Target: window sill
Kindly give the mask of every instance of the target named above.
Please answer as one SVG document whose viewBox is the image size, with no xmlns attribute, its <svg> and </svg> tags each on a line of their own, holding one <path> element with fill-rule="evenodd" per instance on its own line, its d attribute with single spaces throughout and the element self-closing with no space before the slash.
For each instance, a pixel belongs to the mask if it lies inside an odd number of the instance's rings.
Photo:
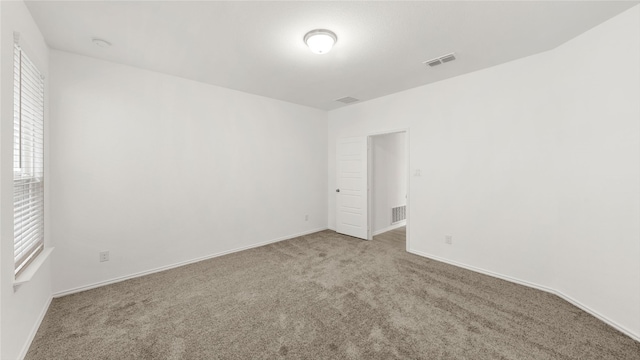
<svg viewBox="0 0 640 360">
<path fill-rule="evenodd" d="M 53 247 L 49 247 L 42 250 L 42 251 L 28 266 L 14 281 L 13 284 L 14 292 L 22 285 L 30 281 L 35 275 L 53 251 L 54 249 Z"/>
</svg>

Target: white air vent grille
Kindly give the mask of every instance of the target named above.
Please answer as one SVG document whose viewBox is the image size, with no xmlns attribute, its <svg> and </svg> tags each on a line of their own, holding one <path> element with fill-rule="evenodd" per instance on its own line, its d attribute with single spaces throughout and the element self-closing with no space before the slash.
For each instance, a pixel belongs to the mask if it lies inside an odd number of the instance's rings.
<svg viewBox="0 0 640 360">
<path fill-rule="evenodd" d="M 393 224 L 397 223 L 406 219 L 406 205 L 402 205 L 404 206 L 400 206 L 392 208 L 392 224 Z"/>
<path fill-rule="evenodd" d="M 434 60 L 433 60 L 425 62 L 428 65 L 432 67 L 442 64 L 442 62 L 438 59 Z"/>
<path fill-rule="evenodd" d="M 425 61 L 423 63 L 432 67 L 455 60 L 456 60 L 455 54 L 454 53 L 450 53 L 436 58 Z"/>
<path fill-rule="evenodd" d="M 360 101 L 361 100 L 351 97 L 342 97 L 344 98 L 337 99 L 334 101 L 345 103 L 343 104 L 347 104 Z"/>
<path fill-rule="evenodd" d="M 455 54 L 450 54 L 445 56 L 441 58 L 439 59 L 444 63 L 452 61 L 456 59 L 454 55 Z"/>
</svg>

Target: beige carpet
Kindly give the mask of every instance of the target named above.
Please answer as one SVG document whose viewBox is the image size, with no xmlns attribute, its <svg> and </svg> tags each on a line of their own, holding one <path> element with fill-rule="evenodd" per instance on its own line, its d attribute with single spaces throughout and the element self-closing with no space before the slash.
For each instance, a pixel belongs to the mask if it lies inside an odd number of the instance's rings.
<svg viewBox="0 0 640 360">
<path fill-rule="evenodd" d="M 64 297 L 54 300 L 27 355 L 31 359 L 375 359 L 640 359 L 640 345 L 597 319 L 553 295 L 413 255 L 405 252 L 404 228 L 377 237 L 368 242 L 325 231 Z"/>
</svg>

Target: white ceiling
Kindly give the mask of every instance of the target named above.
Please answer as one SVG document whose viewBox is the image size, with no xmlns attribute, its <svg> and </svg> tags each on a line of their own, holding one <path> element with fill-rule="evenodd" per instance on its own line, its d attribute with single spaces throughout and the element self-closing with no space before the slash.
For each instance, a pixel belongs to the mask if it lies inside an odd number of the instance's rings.
<svg viewBox="0 0 640 360">
<path fill-rule="evenodd" d="M 425 2 L 369 1 L 347 2 L 258 2 L 114 1 L 27 1 L 27 5 L 49 44 L 53 48 L 178 76 L 224 87 L 327 110 L 347 106 L 334 100 L 347 96 L 367 100 L 495 65 L 551 49 L 635 5 L 638 1 L 586 1 Z M 324 56 L 311 53 L 302 40 L 307 31 L 325 27 L 337 33 L 338 42 L 332 51 Z M 458 60 L 433 68 L 426 67 L 421 62 L 451 52 L 456 52 Z M 91 42 L 91 37 L 101 37 L 113 43 L 111 48 L 99 48 Z"/>
</svg>

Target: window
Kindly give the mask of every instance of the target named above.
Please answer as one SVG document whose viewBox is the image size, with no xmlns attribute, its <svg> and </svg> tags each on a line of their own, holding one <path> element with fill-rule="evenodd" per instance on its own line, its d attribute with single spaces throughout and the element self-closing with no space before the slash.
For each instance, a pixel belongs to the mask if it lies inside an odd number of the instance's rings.
<svg viewBox="0 0 640 360">
<path fill-rule="evenodd" d="M 14 48 L 14 158 L 13 163 L 14 183 L 14 248 L 15 274 L 16 276 L 44 249 L 44 96 L 44 78 L 16 42 Z"/>
</svg>

